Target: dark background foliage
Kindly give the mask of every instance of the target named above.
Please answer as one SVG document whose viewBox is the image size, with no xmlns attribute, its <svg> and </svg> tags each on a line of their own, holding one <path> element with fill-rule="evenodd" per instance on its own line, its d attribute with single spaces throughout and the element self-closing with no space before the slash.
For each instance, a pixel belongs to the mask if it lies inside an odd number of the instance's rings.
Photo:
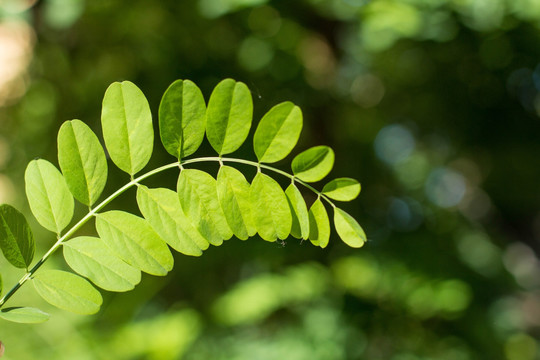
<svg viewBox="0 0 540 360">
<path fill-rule="evenodd" d="M 61 122 L 78 117 L 99 133 L 101 99 L 109 83 L 125 79 L 135 82 L 146 94 L 155 115 L 164 89 L 177 78 L 194 80 L 208 97 L 213 87 L 226 76 L 246 83 L 253 93 L 256 122 L 273 104 L 290 99 L 302 108 L 305 126 L 295 153 L 317 144 L 329 145 L 337 152 L 333 177 L 349 176 L 361 180 L 363 190 L 359 199 L 343 206 L 362 223 L 370 241 L 361 249 L 348 249 L 334 233 L 325 251 L 289 238 L 285 243 L 268 243 L 256 238 L 243 242 L 233 239 L 195 259 L 177 255 L 173 272 L 165 278 L 145 277 L 135 291 L 124 294 L 105 294 L 104 308 L 97 316 L 81 317 L 55 311 L 40 303 L 30 286 L 12 301 L 42 306 L 54 313 L 53 320 L 38 326 L 0 324 L 0 337 L 6 345 L 6 358 L 15 359 L 477 359 L 537 360 L 540 317 L 540 210 L 540 148 L 540 2 L 533 0 L 405 0 L 308 0 L 288 1 L 254 0 L 141 1 L 97 0 L 6 0 L 0 3 L 0 200 L 27 210 L 22 180 L 27 161 L 38 156 L 56 162 L 56 134 Z M 173 161 L 157 141 L 150 167 Z M 127 176 L 110 166 L 109 192 L 127 181 Z M 53 243 L 53 237 L 33 223 L 41 252 Z M 171 172 L 149 181 L 148 185 L 172 186 L 177 174 Z M 110 206 L 137 211 L 132 192 Z M 21 275 L 2 270 L 6 288 Z M 239 149 L 238 157 L 254 158 L 250 143 Z M 213 153 L 206 142 L 196 155 Z M 278 165 L 288 171 L 292 155 Z M 49 266 L 64 267 L 61 255 Z M 82 232 L 93 233 L 91 225 Z"/>
</svg>

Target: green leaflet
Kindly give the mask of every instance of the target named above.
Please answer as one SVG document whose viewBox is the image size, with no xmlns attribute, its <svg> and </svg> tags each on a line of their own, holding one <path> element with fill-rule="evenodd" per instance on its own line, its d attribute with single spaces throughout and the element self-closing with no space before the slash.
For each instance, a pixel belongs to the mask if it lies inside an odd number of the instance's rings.
<svg viewBox="0 0 540 360">
<path fill-rule="evenodd" d="M 294 175 L 299 179 L 306 182 L 316 182 L 322 180 L 331 170 L 334 163 L 334 152 L 329 146 L 315 146 L 300 153 L 293 159 L 291 167 Z"/>
<path fill-rule="evenodd" d="M 334 224 L 337 232 L 341 239 L 348 245 L 354 248 L 358 248 L 363 246 L 366 241 L 366 235 L 363 229 L 353 217 L 344 211 L 338 208 L 335 208 L 334 217 Z"/>
<path fill-rule="evenodd" d="M 160 137 L 165 148 L 171 155 L 176 156 L 179 160 L 184 157 L 191 155 L 198 149 L 204 138 L 206 118 L 206 106 L 204 98 L 199 88 L 192 82 L 188 80 L 177 80 L 171 84 L 164 94 L 159 107 L 159 119 Z"/>
<path fill-rule="evenodd" d="M 303 239 L 307 240 L 309 236 L 310 225 L 309 224 L 309 218 L 307 206 L 303 197 L 301 193 L 297 187 L 292 183 L 288 187 L 285 192 L 291 209 L 292 221 L 291 235 L 296 238 Z"/>
<path fill-rule="evenodd" d="M 323 203 L 318 198 L 312 205 L 309 211 L 309 220 L 310 228 L 309 239 L 313 244 L 322 248 L 326 247 L 329 241 L 330 235 L 330 224 L 328 215 Z"/>
<path fill-rule="evenodd" d="M 270 241 L 276 241 L 277 238 L 281 239 L 285 239 L 289 236 L 292 225 L 292 217 L 287 198 L 280 185 L 272 178 L 262 173 L 258 172 L 253 181 L 250 188 L 250 200 L 253 218 L 257 231 L 263 240 Z"/>
<path fill-rule="evenodd" d="M 2 294 L 3 288 L 3 282 L 1 274 L 0 275 L 0 295 Z"/>
<path fill-rule="evenodd" d="M 42 270 L 33 277 L 34 286 L 39 295 L 47 302 L 59 308 L 76 313 L 86 315 L 94 314 L 98 312 L 102 303 L 102 298 L 100 293 L 85 279 L 72 273 L 58 270 Z"/>
<path fill-rule="evenodd" d="M 322 193 L 332 199 L 340 201 L 350 201 L 355 199 L 359 194 L 361 190 L 361 185 L 357 180 L 350 178 L 339 178 L 333 180 L 326 184 L 323 188 Z"/>
<path fill-rule="evenodd" d="M 0 310 L 0 318 L 9 321 L 18 323 L 22 323 L 33 324 L 42 323 L 46 321 L 50 318 L 50 315 L 36 308 L 28 307 L 13 307 Z"/>
<path fill-rule="evenodd" d="M 250 186 L 242 173 L 238 170 L 229 166 L 221 166 L 217 178 L 217 192 L 220 204 L 227 221 L 235 236 L 243 240 L 247 239 L 251 236 L 255 235 L 256 231 L 252 218 L 249 196 L 250 190 Z"/>
<path fill-rule="evenodd" d="M 74 201 L 64 178 L 54 165 L 45 160 L 40 159 L 32 160 L 28 165 L 25 174 L 25 182 L 26 192 L 30 207 L 34 216 L 41 225 L 47 229 L 58 234 L 69 224 L 73 215 L 74 207 Z"/>
<path fill-rule="evenodd" d="M 225 79 L 218 84 L 213 91 L 209 100 L 207 111 L 207 120 L 206 131 L 208 140 L 218 154 L 223 155 L 231 153 L 238 149 L 247 138 L 251 125 L 253 110 L 253 106 L 251 94 L 248 88 L 244 83 L 236 81 L 232 79 Z"/>
<path fill-rule="evenodd" d="M 14 266 L 20 268 L 28 268 L 33 260 L 35 245 L 32 232 L 23 214 L 10 205 L 5 204 L 0 206 L 0 247 L 6 259 Z M 1 291 L 1 278 L 0 280 L 0 293 Z"/>
<path fill-rule="evenodd" d="M 96 215 L 96 228 L 99 235 L 107 246 L 120 258 L 134 267 L 152 275 L 163 276 L 173 268 L 173 258 L 166 244 L 144 219 L 126 212 L 113 210 Z"/>
<path fill-rule="evenodd" d="M 259 162 L 272 163 L 283 159 L 290 153 L 298 141 L 302 127 L 302 113 L 299 107 L 290 102 L 283 102 L 270 109 L 262 118 L 254 134 L 254 150 Z"/>
<path fill-rule="evenodd" d="M 96 285 L 106 290 L 119 292 L 132 290 L 141 280 L 141 274 L 139 270 L 129 265 L 116 256 L 105 244 L 100 238 L 83 236 L 84 237 L 78 237 L 63 243 L 63 252 L 66 262 L 74 271 L 90 280 Z"/>
<path fill-rule="evenodd" d="M 68 186 L 74 197 L 83 204 L 90 206 L 94 204 L 101 194 L 105 186 L 107 179 L 107 163 L 104 151 L 97 137 L 94 133 L 86 124 L 79 120 L 65 121 L 58 132 L 58 156 L 59 164 Z"/>
<path fill-rule="evenodd" d="M 180 173 L 177 185 L 178 196 L 184 213 L 190 218 L 192 222 L 202 235 L 207 239 L 210 244 L 218 246 L 221 245 L 223 241 L 231 238 L 233 234 L 228 224 L 218 199 L 217 194 L 216 180 L 206 172 L 194 169 L 184 169 Z"/>
<path fill-rule="evenodd" d="M 202 250 L 206 250 L 209 246 L 208 242 L 193 226 L 190 220 L 184 213 L 182 209 L 176 193 L 172 190 L 163 188 L 153 189 L 140 185 L 137 191 L 137 203 L 142 214 L 160 237 L 176 250 L 186 255 L 198 256 L 202 255 Z"/>
<path fill-rule="evenodd" d="M 153 133 L 152 118 L 148 102 L 141 90 L 135 85 L 128 81 L 111 83 L 105 94 L 103 102 L 101 119 L 104 139 L 110 158 L 120 169 L 132 176 L 143 168 L 150 159 L 153 148 Z"/>
</svg>

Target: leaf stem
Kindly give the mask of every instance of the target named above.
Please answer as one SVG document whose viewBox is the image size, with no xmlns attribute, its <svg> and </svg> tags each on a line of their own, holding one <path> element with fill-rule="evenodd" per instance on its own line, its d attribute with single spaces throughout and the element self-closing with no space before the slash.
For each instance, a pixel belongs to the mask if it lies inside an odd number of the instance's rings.
<svg viewBox="0 0 540 360">
<path fill-rule="evenodd" d="M 137 185 L 143 180 L 151 176 L 171 168 L 178 168 L 183 169 L 183 165 L 185 165 L 202 162 L 218 162 L 221 164 L 228 162 L 240 163 L 256 167 L 258 171 L 262 168 L 272 171 L 286 177 L 290 178 L 293 183 L 296 182 L 309 189 L 324 199 L 334 208 L 336 207 L 330 199 L 310 185 L 298 179 L 293 175 L 273 167 L 248 160 L 235 158 L 215 157 L 201 157 L 172 163 L 165 165 L 150 171 L 136 178 L 131 177 L 131 181 L 120 188 L 92 209 L 62 236 L 58 238 L 56 242 L 31 269 L 24 274 L 14 287 L 9 290 L 0 300 L 0 308 L 15 294 L 22 285 L 30 279 L 35 273 L 57 249 L 90 219 L 109 203 L 132 186 Z"/>
</svg>

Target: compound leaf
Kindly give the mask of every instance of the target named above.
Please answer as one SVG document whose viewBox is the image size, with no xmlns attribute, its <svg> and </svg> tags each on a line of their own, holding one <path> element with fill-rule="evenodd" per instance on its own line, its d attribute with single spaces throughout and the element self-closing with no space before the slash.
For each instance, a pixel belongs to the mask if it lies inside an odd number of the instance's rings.
<svg viewBox="0 0 540 360">
<path fill-rule="evenodd" d="M 165 148 L 171 155 L 175 156 L 179 159 L 190 155 L 198 149 L 204 138 L 206 119 L 206 104 L 203 96 L 200 90 L 194 83 L 189 80 L 177 80 L 171 84 L 164 94 L 159 107 L 159 119 L 160 137 Z"/>
<path fill-rule="evenodd" d="M 105 186 L 107 179 L 107 163 L 104 151 L 97 137 L 94 133 L 86 124 L 79 120 L 65 121 L 58 132 L 58 156 L 59 164 L 68 186 L 74 197 L 83 204 L 90 206 L 99 198 Z"/>
<path fill-rule="evenodd" d="M 329 146 L 315 146 L 300 153 L 293 159 L 291 167 L 294 175 L 299 179 L 306 182 L 316 182 L 322 180 L 332 169 L 334 162 L 334 152 Z"/>
<path fill-rule="evenodd" d="M 202 250 L 206 250 L 209 246 L 208 242 L 198 231 L 192 224 L 190 220 L 183 211 L 179 201 L 177 193 L 169 189 L 162 188 L 150 189 L 141 185 L 137 191 L 137 201 L 140 211 L 158 235 L 176 250 L 186 255 L 198 256 L 202 255 Z"/>
<path fill-rule="evenodd" d="M 0 247 L 6 259 L 14 266 L 20 268 L 28 268 L 33 259 L 35 248 L 34 238 L 31 230 L 23 214 L 10 205 L 4 204 L 0 206 Z M 0 292 L 1 290 L 1 278 L 0 280 Z"/>
<path fill-rule="evenodd" d="M 272 163 L 283 159 L 292 151 L 298 140 L 302 127 L 302 113 L 299 107 L 290 102 L 283 102 L 270 109 L 263 117 L 258 125 L 254 135 L 254 150 L 259 162 Z"/>
<path fill-rule="evenodd" d="M 74 207 L 74 201 L 64 178 L 55 166 L 45 160 L 40 159 L 32 160 L 28 165 L 25 174 L 25 184 L 27 196 L 32 213 L 40 224 L 47 229 L 59 234 L 69 223 L 73 215 Z"/>
<path fill-rule="evenodd" d="M 228 224 L 218 199 L 216 180 L 210 175 L 204 171 L 193 169 L 184 169 L 180 173 L 177 185 L 178 195 L 182 209 L 202 235 L 207 239 L 210 244 L 218 246 L 222 244 L 223 240 L 231 238 L 233 234 Z"/>
<path fill-rule="evenodd" d="M 19 323 L 33 324 L 42 323 L 46 321 L 50 318 L 50 315 L 36 308 L 28 307 L 12 307 L 0 310 L 0 318 L 9 321 Z"/>
<path fill-rule="evenodd" d="M 335 208 L 334 217 L 334 224 L 337 232 L 341 239 L 348 245 L 352 247 L 357 248 L 362 247 L 366 241 L 366 235 L 363 229 L 353 217 L 344 211 L 338 208 Z"/>
<path fill-rule="evenodd" d="M 120 258 L 134 267 L 152 275 L 165 276 L 173 267 L 173 258 L 166 244 L 144 219 L 126 212 L 113 210 L 103 213 L 97 215 L 96 226 L 99 235 L 108 247 Z"/>
<path fill-rule="evenodd" d="M 256 230 L 252 220 L 250 201 L 249 200 L 250 186 L 242 173 L 238 170 L 229 166 L 221 166 L 217 178 L 217 192 L 220 203 L 228 223 L 235 236 L 240 239 L 245 240 L 251 236 L 255 235 Z"/>
<path fill-rule="evenodd" d="M 309 239 L 313 244 L 322 248 L 326 247 L 329 241 L 330 235 L 330 224 L 328 214 L 323 204 L 320 199 L 317 199 L 312 205 L 309 211 L 309 222 L 310 226 Z"/>
<path fill-rule="evenodd" d="M 247 138 L 251 125 L 253 110 L 253 106 L 251 94 L 248 88 L 244 83 L 236 81 L 232 79 L 225 79 L 218 84 L 213 91 L 209 100 L 207 111 L 207 124 L 206 129 L 207 137 L 212 147 L 221 155 L 229 154 L 238 149 Z"/>
<path fill-rule="evenodd" d="M 82 236 L 63 243 L 63 252 L 66 262 L 74 271 L 90 280 L 96 285 L 106 290 L 119 292 L 132 290 L 141 280 L 141 274 L 139 270 L 129 265 L 116 256 L 105 244 L 100 238 L 92 237 Z"/>
<path fill-rule="evenodd" d="M 100 293 L 88 281 L 81 277 L 72 273 L 58 270 L 44 270 L 37 273 L 33 278 L 34 287 L 40 296 L 49 303 L 59 308 L 76 313 L 86 315 L 94 314 L 98 312 L 102 303 L 102 298 Z"/>
<path fill-rule="evenodd" d="M 107 149 L 112 160 L 119 168 L 132 176 L 143 168 L 150 159 L 153 148 L 153 133 L 152 118 L 148 101 L 140 89 L 129 81 L 111 83 L 105 94 L 103 102 L 101 119 L 104 139 Z"/>
<path fill-rule="evenodd" d="M 307 240 L 309 236 L 309 218 L 307 206 L 303 197 L 300 191 L 295 185 L 291 183 L 288 187 L 285 192 L 291 209 L 292 221 L 291 235 L 296 238 L 301 239 Z"/>
<path fill-rule="evenodd" d="M 292 225 L 292 217 L 287 198 L 280 185 L 272 178 L 262 173 L 258 172 L 253 181 L 250 188 L 250 199 L 253 218 L 257 231 L 263 240 L 270 241 L 275 241 L 278 239 L 285 239 L 289 236 Z"/>
<path fill-rule="evenodd" d="M 340 201 L 350 201 L 355 199 L 359 194 L 361 190 L 361 185 L 357 180 L 350 178 L 339 178 L 333 180 L 326 184 L 323 188 L 322 193 L 332 199 Z"/>
</svg>

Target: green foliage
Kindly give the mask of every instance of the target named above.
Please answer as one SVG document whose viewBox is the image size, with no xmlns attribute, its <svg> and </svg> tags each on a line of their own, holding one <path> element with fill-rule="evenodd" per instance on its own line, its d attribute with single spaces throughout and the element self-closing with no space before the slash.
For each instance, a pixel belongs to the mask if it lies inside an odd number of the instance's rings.
<svg viewBox="0 0 540 360">
<path fill-rule="evenodd" d="M 44 270 L 37 273 L 33 279 L 34 286 L 39 295 L 47 302 L 59 308 L 83 315 L 97 313 L 102 303 L 102 298 L 99 292 L 87 281 L 83 278 L 74 274 L 68 272 L 57 270 Z"/>
<path fill-rule="evenodd" d="M 292 225 L 292 217 L 287 198 L 280 185 L 273 179 L 267 175 L 259 172 L 255 177 L 251 185 L 250 192 L 250 199 L 255 226 L 260 237 L 267 241 L 275 241 L 278 239 L 285 239 L 289 236 Z"/>
<path fill-rule="evenodd" d="M 217 178 L 217 192 L 219 200 L 228 224 L 236 237 L 243 241 L 256 234 L 256 229 L 254 224 L 249 196 L 250 192 L 250 185 L 240 171 L 230 166 L 221 166 Z"/>
<path fill-rule="evenodd" d="M 322 193 L 332 199 L 340 201 L 350 201 L 355 199 L 360 193 L 361 189 L 361 185 L 355 179 L 347 178 L 341 178 L 333 180 L 324 186 Z"/>
<path fill-rule="evenodd" d="M 309 182 L 316 182 L 322 180 L 332 169 L 334 162 L 334 152 L 329 146 L 315 146 L 297 155 L 293 160 L 291 165 L 293 174 L 302 181 Z"/>
<path fill-rule="evenodd" d="M 141 280 L 141 271 L 129 265 L 116 256 L 108 246 L 98 237 L 78 237 L 63 243 L 63 252 L 66 262 L 74 271 L 90 280 L 99 287 L 109 291 L 128 291 L 133 289 Z"/>
<path fill-rule="evenodd" d="M 198 149 L 204 138 L 206 123 L 206 106 L 203 95 L 198 87 L 192 82 L 188 80 L 177 80 L 171 84 L 164 94 L 159 109 L 159 124 L 161 140 L 166 150 L 172 155 L 179 159 L 191 155 Z"/>
<path fill-rule="evenodd" d="M 108 172 L 105 153 L 93 131 L 80 120 L 66 121 L 60 128 L 58 136 L 58 157 L 62 174 L 47 160 L 34 160 L 29 163 L 24 177 L 31 211 L 42 226 L 58 234 L 58 240 L 44 256 L 30 269 L 34 252 L 33 236 L 24 216 L 8 204 L 0 206 L 0 246 L 6 258 L 13 266 L 27 269 L 25 275 L 0 301 L 0 308 L 30 278 L 38 294 L 51 305 L 80 314 L 92 314 L 98 312 L 102 302 L 101 294 L 86 278 L 99 288 L 109 291 L 123 292 L 131 290 L 141 281 L 141 272 L 163 277 L 173 268 L 174 260 L 169 247 L 185 255 L 200 256 L 211 244 L 217 246 L 234 236 L 244 241 L 257 234 L 266 241 L 285 240 L 291 235 L 299 239 L 309 239 L 317 246 L 326 247 L 330 239 L 330 223 L 323 199 L 335 209 L 334 223 L 338 234 L 351 247 L 361 247 L 367 239 L 363 230 L 351 216 L 334 206 L 331 199 L 346 201 L 354 199 L 360 193 L 360 184 L 355 180 L 347 178 L 332 180 L 321 192 L 306 183 L 322 180 L 333 167 L 334 153 L 328 146 L 317 146 L 301 153 L 292 162 L 293 175 L 264 164 L 283 160 L 297 143 L 303 124 L 300 108 L 288 101 L 275 106 L 263 116 L 254 134 L 253 145 L 258 162 L 223 157 L 239 148 L 245 142 L 251 126 L 253 108 L 250 90 L 242 83 L 227 79 L 218 84 L 212 93 L 207 109 L 199 88 L 189 80 L 177 80 L 169 87 L 162 98 L 159 111 L 160 136 L 165 149 L 179 160 L 133 178 L 147 163 L 153 151 L 153 133 L 151 113 L 144 94 L 131 82 L 113 83 L 105 93 L 102 112 L 102 128 L 106 146 L 113 162 L 132 177 L 130 181 L 93 208 L 61 237 L 74 212 L 74 197 L 89 208 L 95 204 L 104 189 Z M 0 317 L 8 321 L 32 323 L 46 321 L 49 316 L 36 308 L 3 308 Z M 137 186 L 136 198 L 142 217 L 120 210 L 101 211 L 115 198 L 133 186 Z M 176 191 L 165 188 L 150 188 L 140 183 L 145 179 L 166 170 L 180 168 Z M 57 270 L 37 271 L 59 247 L 63 248 L 64 259 L 75 273 Z M 196 152 L 206 134 L 211 145 L 220 156 L 182 159 Z M 216 179 L 206 171 L 184 168 L 189 165 L 209 161 L 220 164 Z M 92 217 L 96 218 L 95 225 L 98 236 L 80 236 L 72 238 L 75 232 Z M 241 171 L 223 162 L 240 163 L 254 167 L 258 170 L 251 183 Z M 315 192 L 318 196 L 309 211 L 298 184 Z M 266 171 L 286 176 L 291 182 L 285 191 Z"/>
<path fill-rule="evenodd" d="M 328 244 L 330 236 L 330 224 L 328 214 L 321 200 L 317 199 L 312 205 L 309 210 L 309 222 L 310 228 L 309 235 L 309 239 L 313 244 L 322 248 L 325 248 Z"/>
<path fill-rule="evenodd" d="M 125 81 L 121 83 L 117 82 L 110 85 L 104 96 L 101 120 L 104 138 L 107 149 L 112 160 L 121 170 L 133 175 L 142 169 L 150 159 L 153 148 L 153 134 L 152 117 L 149 106 L 145 96 L 139 88 L 129 81 Z"/>
<path fill-rule="evenodd" d="M 68 225 L 72 218 L 74 210 L 74 202 L 72 194 L 70 192 L 65 179 L 55 166 L 45 160 L 40 159 L 33 160 L 28 164 L 25 175 L 26 192 L 29 204 L 33 214 L 39 223 L 47 229 L 58 234 Z"/>
<path fill-rule="evenodd" d="M 272 163 L 283 159 L 292 151 L 298 140 L 302 127 L 302 114 L 300 108 L 289 102 L 285 102 L 275 106 L 266 113 L 258 125 L 254 135 L 254 150 L 259 162 Z"/>
<path fill-rule="evenodd" d="M 50 316 L 46 313 L 36 308 L 26 307 L 13 307 L 0 310 L 0 318 L 13 322 L 20 323 L 34 324 L 38 323 L 42 323 L 48 320 Z"/>
<path fill-rule="evenodd" d="M 6 259 L 14 266 L 20 268 L 28 268 L 33 260 L 35 245 L 32 232 L 23 214 L 22 214 L 10 205 L 5 204 L 0 206 L 0 247 Z M 1 279 L 0 281 L 0 293 L 1 291 Z"/>
<path fill-rule="evenodd" d="M 124 261 L 136 268 L 149 274 L 160 276 L 166 275 L 173 267 L 173 258 L 166 244 L 144 219 L 126 212 L 113 210 L 103 213 L 97 215 L 96 222 L 96 228 L 99 235 L 111 250 Z"/>
<path fill-rule="evenodd" d="M 101 194 L 105 186 L 107 179 L 107 164 L 104 151 L 97 137 L 89 127 L 80 120 L 74 120 L 70 121 L 66 121 L 61 127 L 58 134 L 58 159 L 61 171 L 71 192 L 76 199 L 82 203 L 89 206 L 93 205 L 97 200 Z"/>
<path fill-rule="evenodd" d="M 207 116 L 207 136 L 210 143 L 214 149 L 219 155 L 223 155 L 231 153 L 238 149 L 247 138 L 251 126 L 253 110 L 253 105 L 250 91 L 244 83 L 235 81 L 231 79 L 225 79 L 216 86 L 212 94 L 208 103 Z"/>
</svg>

